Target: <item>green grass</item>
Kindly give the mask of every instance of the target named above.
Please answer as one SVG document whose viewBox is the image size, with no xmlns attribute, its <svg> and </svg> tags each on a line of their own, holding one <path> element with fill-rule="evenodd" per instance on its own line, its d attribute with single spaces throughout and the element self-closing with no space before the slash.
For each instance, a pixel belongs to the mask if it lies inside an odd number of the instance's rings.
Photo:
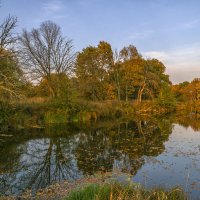
<svg viewBox="0 0 200 200">
<path fill-rule="evenodd" d="M 76 189 L 69 193 L 68 198 L 67 196 L 65 200 L 187 200 L 187 198 L 184 192 L 179 188 L 174 188 L 170 190 L 167 191 L 162 189 L 158 189 L 146 190 L 141 187 L 135 186 L 134 185 L 130 186 L 125 186 L 117 183 L 111 184 L 113 183 L 106 183 L 104 184 L 90 184 L 85 186 L 81 188 L 80 187 Z"/>
<path fill-rule="evenodd" d="M 44 115 L 44 122 L 47 124 L 63 123 L 67 123 L 68 121 L 68 111 L 66 110 L 56 109 L 53 111 L 47 111 Z"/>
</svg>

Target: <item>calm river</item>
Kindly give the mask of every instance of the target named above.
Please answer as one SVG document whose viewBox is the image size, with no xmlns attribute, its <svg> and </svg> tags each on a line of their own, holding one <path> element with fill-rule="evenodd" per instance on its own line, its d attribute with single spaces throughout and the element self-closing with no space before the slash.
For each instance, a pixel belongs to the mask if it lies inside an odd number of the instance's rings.
<svg viewBox="0 0 200 200">
<path fill-rule="evenodd" d="M 200 121 L 189 118 L 180 118 L 178 119 L 174 118 L 131 120 L 122 123 L 106 122 L 100 122 L 95 124 L 85 125 L 71 124 L 63 125 L 41 129 L 36 129 L 24 130 L 16 132 L 0 133 L 0 195 L 19 195 L 27 189 L 37 190 L 46 187 L 52 183 L 64 180 L 75 180 L 84 176 L 94 174 L 100 171 L 113 171 L 115 170 L 130 174 L 133 181 L 140 183 L 146 187 L 161 186 L 167 188 L 179 185 L 185 189 L 194 200 L 200 198 Z"/>
</svg>

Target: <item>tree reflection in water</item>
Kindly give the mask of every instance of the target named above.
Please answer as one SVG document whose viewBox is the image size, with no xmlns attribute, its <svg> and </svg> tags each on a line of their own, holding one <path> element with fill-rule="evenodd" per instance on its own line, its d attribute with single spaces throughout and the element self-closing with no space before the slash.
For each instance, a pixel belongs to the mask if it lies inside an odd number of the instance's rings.
<svg viewBox="0 0 200 200">
<path fill-rule="evenodd" d="M 31 140 L 27 140 L 27 138 L 21 138 L 26 140 L 20 142 L 20 136 L 18 146 L 10 144 L 12 141 L 8 142 L 9 146 L 5 146 L 3 149 L 4 152 L 9 152 L 10 155 L 1 153 L 0 164 L 0 191 L 4 194 L 12 194 L 19 193 L 29 188 L 33 189 L 35 191 L 48 185 L 54 182 L 63 180 L 64 179 L 70 180 L 78 178 L 81 174 L 76 167 L 76 161 L 71 151 L 77 143 L 74 143 L 75 137 L 70 138 L 58 137 L 51 133 L 46 133 L 42 134 L 45 138 L 37 138 L 38 135 L 29 134 Z"/>
<path fill-rule="evenodd" d="M 85 174 L 93 174 L 100 170 L 108 171 L 112 171 L 113 168 L 117 168 L 123 171 L 128 172 L 134 175 L 144 162 L 143 156 L 157 156 L 165 149 L 163 144 L 167 139 L 172 130 L 172 126 L 169 122 L 162 125 L 154 122 L 148 121 L 133 121 L 128 123 L 120 124 L 118 126 L 110 127 L 104 127 L 103 129 L 85 130 L 85 135 L 79 143 L 75 150 L 75 154 L 77 159 L 78 167 Z"/>
<path fill-rule="evenodd" d="M 186 128 L 190 127 L 195 131 L 200 131 L 200 117 L 196 115 L 192 114 L 188 115 L 177 116 L 174 121 L 180 125 L 181 125 Z"/>
<path fill-rule="evenodd" d="M 98 126 L 98 124 L 94 126 L 84 126 L 80 127 L 71 125 L 62 126 L 40 130 L 24 131 L 24 133 L 17 133 L 12 137 L 7 138 L 0 148 L 0 193 L 5 194 L 19 194 L 25 190 L 30 189 L 34 191 L 47 186 L 57 181 L 66 180 L 73 180 L 89 174 L 93 174 L 99 171 L 111 171 L 116 168 L 124 172 L 128 172 L 134 175 L 137 171 L 144 163 L 144 156 L 156 156 L 163 152 L 165 148 L 163 144 L 167 139 L 172 130 L 172 124 L 167 120 L 151 121 L 145 120 L 139 120 L 126 123 L 118 124 L 109 123 Z"/>
</svg>

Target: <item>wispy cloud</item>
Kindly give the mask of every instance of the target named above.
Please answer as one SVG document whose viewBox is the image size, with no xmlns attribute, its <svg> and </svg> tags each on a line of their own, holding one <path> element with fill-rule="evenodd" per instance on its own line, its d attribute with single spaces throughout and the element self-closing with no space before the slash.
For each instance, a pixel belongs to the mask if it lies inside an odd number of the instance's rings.
<svg viewBox="0 0 200 200">
<path fill-rule="evenodd" d="M 42 9 L 43 7 L 44 12 L 51 14 L 51 13 L 55 13 L 61 11 L 64 7 L 63 3 L 61 2 L 63 1 L 57 0 L 52 0 L 54 1 L 50 1 L 48 2 L 43 4 Z"/>
<path fill-rule="evenodd" d="M 50 20 L 60 20 L 68 17 L 68 14 L 66 14 L 66 8 L 63 2 L 64 1 L 58 0 L 49 0 L 49 1 L 42 4 L 41 8 L 41 12 L 42 12 L 40 16 L 37 16 L 39 17 L 33 20 L 37 23 L 40 23 L 41 21 Z"/>
<path fill-rule="evenodd" d="M 136 32 L 134 33 L 129 36 L 129 39 L 145 39 L 151 37 L 154 32 L 155 31 L 149 30 L 144 30 L 146 31 Z"/>
<path fill-rule="evenodd" d="M 90 5 L 92 3 L 96 3 L 101 1 L 99 0 L 73 0 L 75 1 L 77 5 L 85 7 L 86 6 Z"/>
<path fill-rule="evenodd" d="M 195 44 L 191 47 L 184 47 L 167 51 L 155 51 L 145 52 L 143 53 L 144 57 L 149 58 L 156 58 L 160 60 L 164 63 L 166 67 L 167 73 L 169 73 L 171 77 L 171 80 L 175 83 L 181 82 L 186 80 L 190 82 L 193 78 L 200 77 L 200 44 Z"/>
<path fill-rule="evenodd" d="M 187 22 L 183 22 L 185 23 L 181 24 L 181 28 L 186 29 L 191 29 L 199 26 L 200 24 L 200 19 L 195 19 Z"/>
<path fill-rule="evenodd" d="M 56 15 L 51 18 L 58 20 L 56 19 L 63 19 L 67 17 L 69 15 L 64 14 L 62 15 Z"/>
<path fill-rule="evenodd" d="M 65 13 L 63 12 L 67 9 L 66 8 L 64 4 L 61 0 L 53 0 L 51 1 L 47 2 L 49 3 L 44 3 L 42 7 L 44 16 L 45 16 L 52 19 L 62 19 L 67 17 L 66 12 Z"/>
<path fill-rule="evenodd" d="M 169 58 L 169 56 L 166 52 L 160 51 L 152 51 L 148 52 L 144 52 L 143 55 L 144 57 L 149 58 L 155 58 L 160 60 L 165 61 Z"/>
</svg>

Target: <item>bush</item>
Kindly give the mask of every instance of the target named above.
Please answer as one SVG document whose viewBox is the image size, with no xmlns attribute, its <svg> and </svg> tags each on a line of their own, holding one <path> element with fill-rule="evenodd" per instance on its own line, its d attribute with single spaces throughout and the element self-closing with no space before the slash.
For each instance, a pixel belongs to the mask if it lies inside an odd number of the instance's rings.
<svg viewBox="0 0 200 200">
<path fill-rule="evenodd" d="M 2 101 L 0 101 L 0 124 L 7 124 L 9 122 L 9 118 L 10 118 L 13 112 L 13 109 L 11 105 Z"/>
<path fill-rule="evenodd" d="M 48 112 L 44 114 L 44 122 L 47 124 L 62 123 L 67 123 L 68 121 L 68 112 L 67 110 L 57 109 L 58 110 L 48 111 Z"/>
</svg>

